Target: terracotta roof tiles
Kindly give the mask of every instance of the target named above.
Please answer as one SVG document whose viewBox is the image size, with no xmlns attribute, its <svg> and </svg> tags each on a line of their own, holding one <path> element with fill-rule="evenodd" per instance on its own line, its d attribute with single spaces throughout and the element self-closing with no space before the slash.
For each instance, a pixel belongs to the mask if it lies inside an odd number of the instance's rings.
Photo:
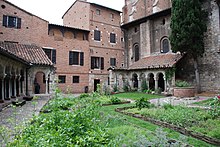
<svg viewBox="0 0 220 147">
<path fill-rule="evenodd" d="M 17 58 L 22 59 L 27 62 L 31 64 L 40 65 L 48 65 L 52 66 L 53 65 L 52 63 L 45 53 L 41 47 L 34 45 L 28 45 L 13 43 L 4 42 L 0 42 L 0 47 L 8 52 L 8 53 L 13 54 L 17 57 Z"/>
<path fill-rule="evenodd" d="M 170 54 L 153 55 L 143 58 L 133 64 L 129 67 L 129 70 L 146 69 L 151 69 L 162 68 L 173 67 L 182 57 L 182 55 L 181 54 L 169 53 Z"/>
</svg>

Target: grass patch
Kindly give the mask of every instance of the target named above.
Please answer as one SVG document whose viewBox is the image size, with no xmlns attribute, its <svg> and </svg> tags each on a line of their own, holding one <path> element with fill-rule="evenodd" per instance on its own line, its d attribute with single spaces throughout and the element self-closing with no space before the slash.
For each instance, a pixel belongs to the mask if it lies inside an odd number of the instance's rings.
<svg viewBox="0 0 220 147">
<path fill-rule="evenodd" d="M 200 106 L 210 106 L 210 103 L 214 100 L 212 99 L 213 98 L 209 99 L 198 102 L 192 103 Z"/>
<path fill-rule="evenodd" d="M 157 98 L 161 98 L 165 96 L 155 95 L 149 94 L 137 92 L 129 92 L 127 93 L 122 93 L 114 94 L 114 96 L 116 96 L 120 98 L 127 98 L 135 100 L 142 98 L 153 99 Z"/>
</svg>

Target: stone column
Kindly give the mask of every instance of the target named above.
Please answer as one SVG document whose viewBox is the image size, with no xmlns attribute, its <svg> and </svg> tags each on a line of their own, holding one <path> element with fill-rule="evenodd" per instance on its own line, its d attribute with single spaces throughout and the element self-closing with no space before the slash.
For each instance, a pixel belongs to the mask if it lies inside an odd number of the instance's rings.
<svg viewBox="0 0 220 147">
<path fill-rule="evenodd" d="M 46 85 L 46 93 L 44 94 L 48 94 L 48 75 L 45 75 Z"/>
<path fill-rule="evenodd" d="M 164 92 L 168 91 L 167 90 L 167 84 L 165 76 L 164 78 Z"/>
<path fill-rule="evenodd" d="M 159 89 L 158 88 L 158 78 L 156 77 L 154 78 L 155 82 L 155 90 Z"/>
<path fill-rule="evenodd" d="M 0 83 L 1 85 L 1 97 L 3 101 L 4 99 L 4 78 L 2 78 L 2 82 Z"/>
<path fill-rule="evenodd" d="M 139 76 L 138 77 L 138 91 L 141 91 L 141 80 Z"/>
</svg>

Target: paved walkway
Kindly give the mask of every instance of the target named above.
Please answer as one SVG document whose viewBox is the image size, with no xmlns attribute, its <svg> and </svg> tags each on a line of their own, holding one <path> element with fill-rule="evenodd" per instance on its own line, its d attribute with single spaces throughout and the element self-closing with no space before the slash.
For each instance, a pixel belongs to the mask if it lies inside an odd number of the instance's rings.
<svg viewBox="0 0 220 147">
<path fill-rule="evenodd" d="M 12 139 L 16 133 L 19 133 L 21 129 L 21 127 L 25 125 L 25 123 L 33 117 L 33 115 L 38 115 L 41 109 L 51 98 L 51 96 L 49 95 L 38 95 L 40 96 L 36 99 L 31 100 L 33 101 L 26 101 L 26 104 L 21 107 L 15 107 L 10 105 L 6 108 L 3 109 L 0 113 L 0 146 L 4 146 L 6 142 Z"/>
<path fill-rule="evenodd" d="M 209 97 L 199 96 L 200 97 L 195 98 L 197 97 L 187 98 L 182 98 L 172 97 L 168 97 L 157 99 L 151 99 L 150 102 L 156 105 L 159 105 L 157 104 L 162 105 L 166 104 L 177 105 L 186 105 L 188 106 L 196 102 L 202 101 L 205 100 L 212 98 L 213 97 Z"/>
</svg>

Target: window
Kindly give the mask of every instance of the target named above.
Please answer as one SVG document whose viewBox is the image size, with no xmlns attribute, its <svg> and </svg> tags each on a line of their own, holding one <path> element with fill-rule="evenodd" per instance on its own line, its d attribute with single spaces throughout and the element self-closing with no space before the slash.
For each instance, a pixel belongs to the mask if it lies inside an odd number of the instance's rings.
<svg viewBox="0 0 220 147">
<path fill-rule="evenodd" d="M 103 70 L 104 68 L 104 58 L 102 57 L 91 57 L 91 69 L 99 69 Z"/>
<path fill-rule="evenodd" d="M 16 28 L 20 29 L 21 27 L 21 18 L 10 16 L 3 15 L 3 26 L 11 28 Z"/>
<path fill-rule="evenodd" d="M 96 9 L 96 13 L 97 15 L 101 15 L 101 11 L 98 9 Z"/>
<path fill-rule="evenodd" d="M 82 52 L 73 51 L 69 51 L 69 65 L 77 65 L 84 66 L 84 53 Z"/>
<path fill-rule="evenodd" d="M 55 49 L 51 49 L 43 48 L 44 51 L 48 57 L 52 62 L 52 63 L 56 64 L 56 50 Z"/>
<path fill-rule="evenodd" d="M 73 83 L 79 83 L 79 76 L 73 76 Z"/>
<path fill-rule="evenodd" d="M 110 43 L 116 43 L 116 34 L 112 33 L 110 33 Z"/>
<path fill-rule="evenodd" d="M 64 75 L 60 75 L 58 76 L 59 82 L 60 83 L 66 83 L 66 76 Z"/>
<path fill-rule="evenodd" d="M 114 14 L 111 13 L 110 16 L 111 19 L 114 19 Z"/>
<path fill-rule="evenodd" d="M 134 46 L 134 58 L 135 62 L 139 60 L 139 46 L 140 45 L 136 44 Z"/>
<path fill-rule="evenodd" d="M 165 53 L 169 52 L 169 40 L 166 38 L 165 38 L 161 40 L 161 53 Z"/>
<path fill-rule="evenodd" d="M 101 32 L 98 30 L 94 30 L 94 40 L 99 41 L 101 40 Z"/>
<path fill-rule="evenodd" d="M 110 66 L 116 66 L 116 58 L 110 58 Z"/>
</svg>

